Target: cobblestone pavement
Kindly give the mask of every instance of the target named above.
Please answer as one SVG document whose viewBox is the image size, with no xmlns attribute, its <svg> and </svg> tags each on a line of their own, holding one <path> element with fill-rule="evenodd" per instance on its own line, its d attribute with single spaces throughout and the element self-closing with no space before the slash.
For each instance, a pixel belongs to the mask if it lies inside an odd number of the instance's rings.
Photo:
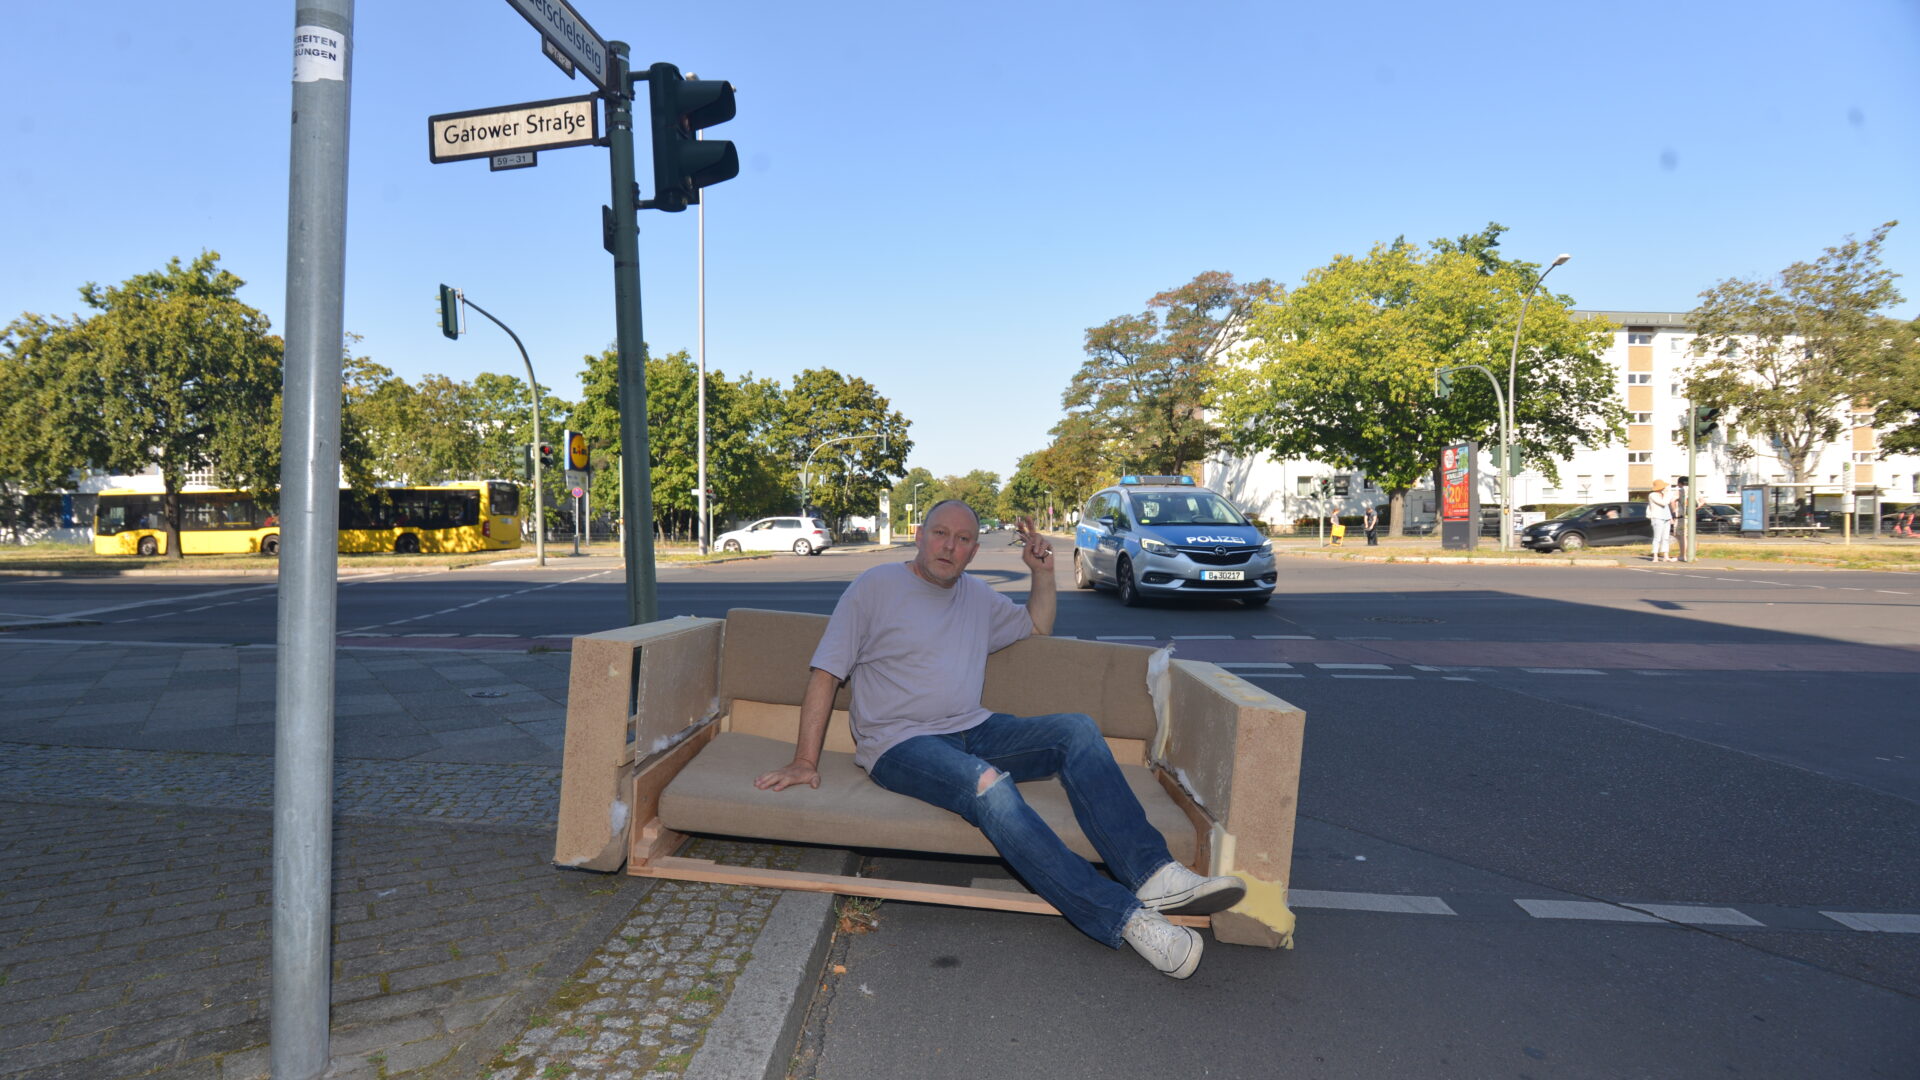
<svg viewBox="0 0 1920 1080">
<path fill-rule="evenodd" d="M 569 655 L 397 650 L 338 654 L 330 1078 L 678 1077 L 702 1048 L 779 893 L 563 871 L 550 866 Z M 0 1079 L 9 1080 L 248 1080 L 268 1074 L 274 651 L 213 646 L 169 648 L 0 642 Z M 800 856 L 775 846 L 704 840 L 703 857 L 791 868 Z"/>
<path fill-rule="evenodd" d="M 0 742 L 0 796 L 26 800 L 87 800 L 104 797 L 116 802 L 260 810 L 272 809 L 273 764 L 270 758 L 240 755 L 29 745 Z M 337 816 L 490 824 L 546 831 L 557 819 L 560 770 L 555 767 L 342 759 L 334 763 L 334 808 Z"/>
<path fill-rule="evenodd" d="M 539 1080 L 550 1076 L 572 1080 L 654 1080 L 682 1076 L 751 954 L 753 944 L 780 894 L 774 890 L 661 880 L 613 936 L 587 960 L 511 1044 L 504 1046 L 482 1074 L 487 1080 Z M 798 869 L 798 850 L 771 845 L 706 839 L 696 841 L 689 854 L 732 865 Z"/>
<path fill-rule="evenodd" d="M 209 751 L 267 756 L 273 752 L 277 657 L 275 649 L 210 645 L 136 646 L 114 644 L 9 642 L 0 637 L 0 741 L 132 749 Z M 560 765 L 570 653 L 395 650 L 337 651 L 335 683 L 335 749 L 339 758 Z"/>
<path fill-rule="evenodd" d="M 0 855 L 0 1075 L 12 1080 L 102 1080 L 138 1076 L 233 1079 L 265 1076 L 267 1065 L 272 818 L 259 812 L 5 803 Z M 340 823 L 334 837 L 332 1069 L 340 1077 L 397 1075 L 439 1063 L 569 951 L 597 945 L 638 892 L 631 879 L 554 871 L 547 837 L 472 828 Z"/>
</svg>

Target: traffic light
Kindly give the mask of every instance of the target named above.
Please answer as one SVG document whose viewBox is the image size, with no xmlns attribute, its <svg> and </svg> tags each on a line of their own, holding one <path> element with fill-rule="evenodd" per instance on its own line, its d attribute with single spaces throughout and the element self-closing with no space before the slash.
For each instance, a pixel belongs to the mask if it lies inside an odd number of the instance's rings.
<svg viewBox="0 0 1920 1080">
<path fill-rule="evenodd" d="M 520 474 L 524 480 L 531 481 L 533 477 L 533 464 L 535 453 L 535 444 L 521 444 L 521 459 L 519 463 Z"/>
<path fill-rule="evenodd" d="M 1440 371 L 1435 374 L 1435 390 L 1436 396 L 1442 399 L 1450 398 L 1453 388 L 1453 371 Z"/>
<path fill-rule="evenodd" d="M 543 469 L 551 468 L 555 463 L 555 447 L 550 443 L 542 442 L 537 445 L 537 452 L 540 464 Z"/>
<path fill-rule="evenodd" d="M 439 287 L 439 296 L 440 318 L 443 335 L 450 339 L 456 339 L 459 335 L 459 316 L 460 296 L 459 291 L 442 283 Z"/>
<path fill-rule="evenodd" d="M 1723 409 L 1719 407 L 1695 406 L 1690 411 L 1691 416 L 1692 434 L 1696 440 L 1705 440 L 1717 429 Z"/>
<path fill-rule="evenodd" d="M 696 139 L 695 132 L 735 117 L 734 87 L 722 80 L 685 80 L 676 66 L 665 62 L 651 65 L 647 77 L 650 98 L 654 183 L 653 198 L 639 203 L 641 207 L 677 212 L 699 202 L 699 189 L 738 176 L 739 167 L 736 149 L 731 141 Z"/>
</svg>

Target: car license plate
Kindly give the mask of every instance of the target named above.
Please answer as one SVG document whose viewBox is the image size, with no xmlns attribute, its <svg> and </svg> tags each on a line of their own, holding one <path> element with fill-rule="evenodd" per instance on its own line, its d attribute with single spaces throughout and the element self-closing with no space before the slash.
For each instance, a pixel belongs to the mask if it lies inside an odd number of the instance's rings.
<svg viewBox="0 0 1920 1080">
<path fill-rule="evenodd" d="M 1203 580 L 1237 581 L 1244 580 L 1244 571 L 1238 570 L 1204 570 L 1201 575 Z"/>
</svg>

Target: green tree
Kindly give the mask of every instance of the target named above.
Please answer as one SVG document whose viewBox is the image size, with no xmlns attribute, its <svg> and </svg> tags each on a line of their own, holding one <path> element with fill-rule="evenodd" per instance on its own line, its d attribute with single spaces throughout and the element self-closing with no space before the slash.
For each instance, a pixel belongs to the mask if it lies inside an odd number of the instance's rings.
<svg viewBox="0 0 1920 1080">
<path fill-rule="evenodd" d="M 997 518 L 1000 500 L 1000 482 L 998 474 L 987 470 L 973 470 L 963 476 L 950 476 L 943 478 L 942 483 L 947 492 L 945 498 L 957 499 L 968 505 L 983 523 L 991 523 Z"/>
<path fill-rule="evenodd" d="M 1225 330 L 1243 318 L 1253 303 L 1276 295 L 1271 281 L 1237 284 L 1230 274 L 1207 271 L 1183 286 L 1154 295 L 1144 313 L 1119 317 L 1086 332 L 1084 349 L 1088 356 L 1074 376 L 1062 398 L 1070 417 L 1082 419 L 1097 439 L 1124 458 L 1121 469 L 1166 474 L 1183 473 L 1217 446 L 1218 433 L 1203 411 L 1218 370 L 1217 354 Z"/>
<path fill-rule="evenodd" d="M 879 493 L 890 488 L 891 478 L 906 475 L 904 462 L 913 445 L 908 421 L 866 380 L 823 368 L 802 371 L 783 395 L 779 418 L 769 435 L 776 460 L 791 462 L 797 499 L 799 472 L 813 457 L 806 481 L 806 501 L 826 514 L 837 527 L 849 516 L 877 514 Z M 853 436 L 883 436 L 833 441 Z"/>
<path fill-rule="evenodd" d="M 1879 441 L 1882 453 L 1920 453 L 1920 317 L 1904 325 L 1888 319 L 1884 325 L 1888 347 L 1867 363 L 1865 372 L 1874 398 L 1877 402 L 1876 423 L 1887 429 Z"/>
<path fill-rule="evenodd" d="M 1497 440 L 1498 410 L 1490 383 L 1474 371 L 1459 374 L 1449 399 L 1434 394 L 1434 375 L 1441 367 L 1481 363 L 1503 379 L 1523 290 L 1532 286 L 1537 266 L 1501 260 L 1491 252 L 1500 226 L 1476 236 L 1434 243 L 1425 254 L 1403 240 L 1375 246 L 1366 257 L 1339 256 L 1277 302 L 1262 306 L 1251 320 L 1243 362 L 1224 377 L 1214 401 L 1231 445 L 1241 451 L 1316 458 L 1340 469 L 1360 469 L 1389 494 L 1391 529 L 1398 536 L 1404 523 L 1404 495 L 1419 478 L 1432 472 L 1444 445 L 1465 439 Z M 1516 440 L 1527 461 L 1549 472 L 1578 445 L 1597 445 L 1618 437 L 1626 417 L 1614 397 L 1613 374 L 1602 358 L 1612 327 L 1573 316 L 1570 296 L 1541 295 L 1528 306 L 1517 380 Z"/>
<path fill-rule="evenodd" d="M 905 474 L 891 489 L 890 500 L 892 524 L 895 531 L 904 533 L 909 526 L 923 520 L 927 509 L 949 496 L 943 483 L 925 468 L 916 466 Z"/>
<path fill-rule="evenodd" d="M 731 382 L 720 371 L 710 370 L 706 377 L 710 510 L 718 523 L 732 516 L 755 516 L 789 506 L 793 497 L 772 468 L 767 442 L 779 408 L 778 384 L 748 376 Z M 696 536 L 698 453 L 698 373 L 687 352 L 681 350 L 659 359 L 647 358 L 650 470 L 655 524 L 665 532 Z M 610 349 L 588 358 L 582 376 L 583 400 L 570 422 L 587 436 L 594 460 L 593 495 L 597 506 L 612 509 L 620 504 L 618 460 L 621 449 L 616 352 Z"/>
<path fill-rule="evenodd" d="M 179 558 L 180 492 L 190 473 L 209 472 L 222 484 L 266 493 L 277 489 L 282 346 L 264 315 L 237 299 L 243 280 L 218 266 L 218 253 L 204 252 L 186 266 L 176 257 L 162 270 L 139 274 L 116 286 L 85 285 L 79 292 L 93 314 L 78 322 L 60 324 L 47 344 L 60 353 L 65 370 L 48 389 L 91 416 L 90 423 L 52 423 L 47 433 L 53 459 L 131 474 L 155 467 L 161 480 L 170 557 Z"/>
<path fill-rule="evenodd" d="M 1030 516 L 1037 522 L 1050 527 L 1053 523 L 1049 511 L 1050 486 L 1037 471 L 1043 452 L 1037 451 L 1022 456 L 1013 475 L 1002 488 L 998 515 L 1002 520 L 1013 521 L 1022 516 Z"/>
<path fill-rule="evenodd" d="M 1796 262 L 1768 280 L 1726 279 L 1700 294 L 1703 302 L 1692 311 L 1695 355 L 1700 358 L 1685 386 L 1695 404 L 1722 407 L 1733 430 L 1770 441 L 1791 481 L 1806 481 L 1823 446 L 1838 440 L 1857 394 L 1874 388 L 1873 373 L 1889 371 L 1889 360 L 1902 350 L 1893 324 L 1878 313 L 1903 300 L 1879 255 L 1885 238 L 1897 222 L 1889 221 L 1876 228 L 1864 242 L 1849 236 L 1811 263 Z M 1893 388 L 1882 381 L 1882 393 Z"/>
</svg>

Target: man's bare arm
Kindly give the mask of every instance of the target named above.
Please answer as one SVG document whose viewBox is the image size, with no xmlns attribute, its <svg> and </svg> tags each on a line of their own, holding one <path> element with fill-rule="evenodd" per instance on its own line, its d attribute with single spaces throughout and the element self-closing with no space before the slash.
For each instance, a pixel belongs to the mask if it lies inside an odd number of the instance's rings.
<svg viewBox="0 0 1920 1080">
<path fill-rule="evenodd" d="M 1023 542 L 1022 558 L 1032 574 L 1029 596 L 1026 607 L 1035 633 L 1042 636 L 1050 635 L 1055 619 L 1057 604 L 1057 592 L 1054 574 L 1054 562 L 1051 542 L 1037 531 L 1030 517 L 1022 517 L 1015 524 Z"/>
<path fill-rule="evenodd" d="M 753 782 L 758 789 L 778 791 L 797 784 L 804 784 L 817 789 L 821 783 L 818 768 L 834 697 L 842 680 L 822 669 L 812 667 L 801 707 L 798 735 L 793 760 L 790 764 L 762 775 Z"/>
</svg>

